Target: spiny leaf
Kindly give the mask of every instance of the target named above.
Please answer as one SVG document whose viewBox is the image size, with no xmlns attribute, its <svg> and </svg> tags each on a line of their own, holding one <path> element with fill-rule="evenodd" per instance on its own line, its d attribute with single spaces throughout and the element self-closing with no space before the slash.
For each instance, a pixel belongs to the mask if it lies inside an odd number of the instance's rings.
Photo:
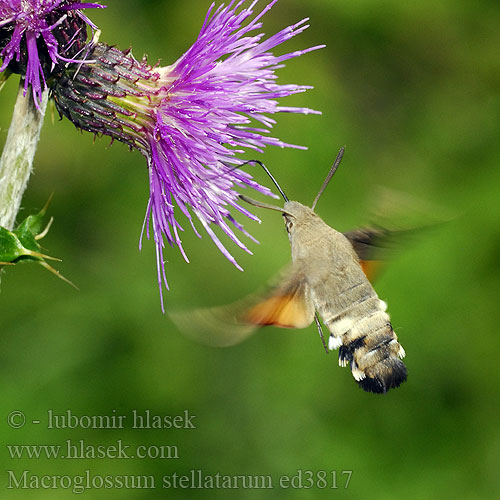
<svg viewBox="0 0 500 500">
<path fill-rule="evenodd" d="M 44 207 L 38 213 L 34 215 L 30 215 L 23 220 L 16 229 L 15 231 L 18 235 L 29 233 L 34 237 L 42 232 L 42 225 L 45 214 L 49 204 L 53 196 L 52 192 Z M 49 220 L 49 227 L 51 223 Z"/>
<path fill-rule="evenodd" d="M 44 229 L 42 229 L 43 218 L 45 214 L 52 197 L 52 194 L 43 208 L 37 214 L 26 217 L 18 226 L 15 230 L 11 231 L 0 226 L 0 268 L 3 266 L 26 262 L 36 262 L 64 281 L 76 288 L 74 284 L 63 276 L 45 261 L 48 260 L 60 261 L 62 260 L 42 253 L 38 240 L 42 239 L 48 232 L 53 221 L 52 217 Z"/>
</svg>

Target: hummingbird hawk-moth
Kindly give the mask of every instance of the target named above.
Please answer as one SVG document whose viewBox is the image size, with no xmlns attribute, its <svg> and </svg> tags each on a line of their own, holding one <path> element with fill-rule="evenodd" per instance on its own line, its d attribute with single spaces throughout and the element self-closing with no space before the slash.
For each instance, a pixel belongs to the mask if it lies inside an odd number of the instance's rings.
<svg viewBox="0 0 500 500">
<path fill-rule="evenodd" d="M 285 200 L 283 208 L 262 203 L 240 195 L 241 199 L 253 205 L 278 211 L 283 215 L 291 246 L 292 264 L 264 296 L 249 297 L 229 306 L 202 309 L 186 314 L 174 314 L 174 320 L 189 334 L 206 343 L 222 346 L 238 343 L 259 327 L 270 325 L 287 328 L 305 328 L 315 320 L 326 351 L 338 349 L 339 365 L 344 367 L 349 364 L 354 378 L 361 388 L 369 392 L 384 393 L 405 381 L 407 376 L 406 365 L 400 360 L 406 355 L 392 327 L 385 302 L 380 300 L 369 280 L 378 264 L 373 252 L 378 242 L 383 241 L 388 232 L 381 229 L 361 229 L 343 233 L 337 231 L 325 223 L 314 211 L 317 202 L 339 165 L 344 150 L 342 147 L 311 208 L 288 199 L 267 169 L 261 164 L 278 188 Z M 324 341 L 319 316 L 330 332 L 328 344 Z"/>
</svg>

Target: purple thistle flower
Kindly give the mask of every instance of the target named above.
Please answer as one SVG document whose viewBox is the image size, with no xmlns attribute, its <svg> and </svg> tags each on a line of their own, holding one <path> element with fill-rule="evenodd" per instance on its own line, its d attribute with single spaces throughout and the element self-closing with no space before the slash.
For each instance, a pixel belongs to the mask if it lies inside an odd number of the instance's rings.
<svg viewBox="0 0 500 500">
<path fill-rule="evenodd" d="M 220 250 L 237 268 L 241 268 L 213 231 L 214 223 L 238 246 L 251 254 L 235 233 L 235 229 L 245 235 L 251 237 L 230 213 L 231 207 L 253 220 L 259 220 L 239 203 L 237 188 L 249 187 L 267 195 L 272 195 L 271 191 L 252 180 L 252 176 L 236 167 L 245 162 L 235 156 L 250 150 L 261 152 L 266 145 L 300 148 L 268 135 L 275 121 L 271 116 L 278 112 L 319 113 L 306 108 L 280 106 L 277 99 L 308 90 L 308 86 L 276 84 L 276 71 L 284 61 L 322 47 L 318 46 L 278 56 L 270 52 L 277 46 L 308 28 L 307 18 L 266 39 L 258 30 L 262 27 L 261 18 L 278 0 L 272 0 L 255 16 L 253 12 L 257 0 L 243 9 L 244 0 L 215 7 L 212 3 L 197 39 L 184 55 L 170 66 L 153 68 L 134 59 L 130 53 L 98 43 L 90 55 L 95 61 L 57 81 L 53 93 L 59 112 L 69 118 L 76 126 L 95 133 L 109 135 L 139 150 L 148 159 L 150 192 L 143 229 L 149 240 L 151 224 L 157 255 L 158 281 L 163 310 L 162 283 L 168 290 L 163 257 L 165 241 L 171 246 L 178 246 L 187 262 L 179 233 L 183 230 L 174 211 L 176 205 L 187 219 L 198 236 L 193 214 Z"/>
<path fill-rule="evenodd" d="M 24 95 L 31 84 L 34 102 L 38 107 L 41 101 L 43 89 L 47 87 L 46 80 L 49 73 L 61 62 L 79 62 L 72 56 L 81 51 L 80 41 L 86 38 L 86 24 L 94 30 L 95 26 L 79 9 L 92 8 L 103 8 L 101 4 L 93 3 L 77 2 L 73 0 L 0 0 L 0 42 L 3 47 L 0 53 L 3 62 L 0 68 L 1 73 L 14 62 L 22 64 L 19 72 L 25 76 Z M 61 28 L 72 27 L 65 33 L 61 33 Z M 45 46 L 39 43 L 42 38 Z"/>
<path fill-rule="evenodd" d="M 249 7 L 237 12 L 243 2 L 231 2 L 227 7 L 219 6 L 211 16 L 214 6 L 210 8 L 198 38 L 192 46 L 175 64 L 160 71 L 166 94 L 157 109 L 154 132 L 150 137 L 150 197 L 146 217 L 148 226 L 151 215 L 159 263 L 163 262 L 163 235 L 169 243 L 178 246 L 186 259 L 178 232 L 181 228 L 174 215 L 174 204 L 190 219 L 189 206 L 222 253 L 237 267 L 241 269 L 210 227 L 211 222 L 219 225 L 229 238 L 241 248 L 249 252 L 225 220 L 235 223 L 227 209 L 231 206 L 256 219 L 238 204 L 238 194 L 232 185 L 248 185 L 266 194 L 270 194 L 269 190 L 251 181 L 249 176 L 238 170 L 228 170 L 227 164 L 238 164 L 233 155 L 252 149 L 260 152 L 265 145 L 292 146 L 267 135 L 274 122 L 268 115 L 281 111 L 304 113 L 314 112 L 304 108 L 287 108 L 279 106 L 277 98 L 306 90 L 305 86 L 276 84 L 274 69 L 283 61 L 319 47 L 277 57 L 268 51 L 307 28 L 304 20 L 263 41 L 263 33 L 250 34 L 261 27 L 259 20 L 274 4 L 274 0 L 244 26 L 257 2 L 252 2 Z M 164 269 L 162 265 L 163 282 L 167 285 Z M 260 122 L 260 128 L 255 127 L 254 122 Z"/>
</svg>

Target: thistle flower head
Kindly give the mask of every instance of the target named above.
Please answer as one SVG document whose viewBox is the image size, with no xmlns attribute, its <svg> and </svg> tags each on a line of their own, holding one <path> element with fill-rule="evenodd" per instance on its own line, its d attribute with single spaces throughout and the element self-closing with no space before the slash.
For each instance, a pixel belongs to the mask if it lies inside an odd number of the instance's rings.
<svg viewBox="0 0 500 500">
<path fill-rule="evenodd" d="M 31 84 L 35 104 L 40 105 L 42 91 L 46 86 L 46 79 L 57 64 L 61 62 L 77 62 L 75 56 L 82 52 L 82 47 L 86 39 L 86 24 L 95 29 L 93 23 L 79 10 L 86 8 L 97 8 L 102 6 L 96 3 L 77 2 L 73 0 L 0 0 L 0 57 L 3 61 L 0 69 L 0 73 L 8 67 L 14 72 L 21 73 L 25 78 L 25 94 Z"/>
<path fill-rule="evenodd" d="M 157 249 L 158 279 L 161 295 L 162 283 L 167 287 L 163 256 L 165 242 L 179 248 L 187 261 L 180 237 L 183 228 L 178 219 L 177 209 L 186 217 L 197 235 L 196 219 L 227 258 L 237 267 L 241 269 L 212 229 L 216 224 L 239 247 L 250 253 L 237 236 L 237 232 L 250 236 L 231 214 L 231 207 L 252 219 L 258 219 L 239 204 L 237 188 L 249 187 L 270 196 L 271 191 L 252 180 L 250 175 L 237 168 L 244 161 L 236 156 L 251 151 L 261 152 L 268 144 L 283 147 L 300 147 L 285 143 L 269 135 L 274 123 L 273 115 L 280 112 L 318 113 L 307 108 L 281 106 L 278 99 L 307 90 L 307 85 L 278 85 L 276 71 L 284 61 L 321 47 L 319 46 L 278 56 L 271 51 L 308 27 L 305 19 L 267 38 L 260 31 L 262 17 L 278 0 L 269 1 L 259 13 L 253 14 L 257 1 L 240 1 L 210 8 L 196 42 L 171 66 L 150 68 L 145 62 L 137 62 L 129 53 L 99 43 L 90 56 L 96 63 L 85 66 L 57 81 L 53 91 L 57 108 L 79 127 L 97 134 L 109 135 L 139 150 L 148 159 L 150 195 L 145 218 L 145 229 L 148 239 L 153 234 Z"/>
</svg>

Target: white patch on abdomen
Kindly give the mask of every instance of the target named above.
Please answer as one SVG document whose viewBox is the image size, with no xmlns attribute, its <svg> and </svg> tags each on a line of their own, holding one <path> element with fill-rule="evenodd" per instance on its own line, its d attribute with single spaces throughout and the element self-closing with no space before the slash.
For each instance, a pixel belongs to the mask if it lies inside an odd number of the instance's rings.
<svg viewBox="0 0 500 500">
<path fill-rule="evenodd" d="M 342 343 L 342 335 L 351 329 L 355 323 L 353 319 L 346 317 L 327 325 L 331 333 L 329 340 L 329 349 L 332 350 L 337 349 Z"/>
<path fill-rule="evenodd" d="M 335 337 L 332 333 L 329 338 L 328 344 L 329 350 L 335 350 L 342 345 L 342 341 L 340 337 Z"/>
</svg>

